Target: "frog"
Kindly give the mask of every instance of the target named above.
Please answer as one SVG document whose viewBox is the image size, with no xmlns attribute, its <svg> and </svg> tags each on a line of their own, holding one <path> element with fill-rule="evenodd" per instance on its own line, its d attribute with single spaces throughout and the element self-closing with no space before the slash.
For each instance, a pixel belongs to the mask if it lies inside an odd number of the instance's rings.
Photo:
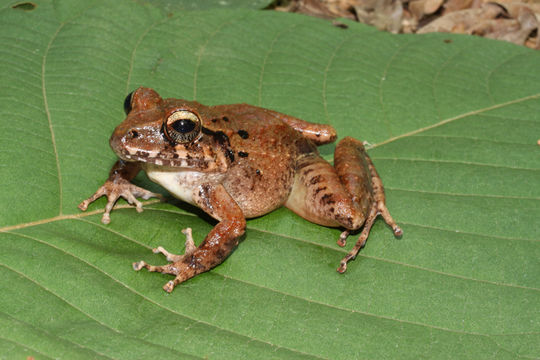
<svg viewBox="0 0 540 360">
<path fill-rule="evenodd" d="M 360 233 L 354 246 L 339 263 L 338 272 L 344 273 L 350 260 L 354 260 L 365 244 L 375 220 L 380 214 L 396 237 L 401 237 L 403 232 L 393 219 L 386 205 L 383 183 L 362 142 L 352 137 L 343 137 L 335 148 L 333 165 L 320 156 L 318 146 L 334 142 L 337 138 L 337 132 L 331 125 L 311 123 L 276 111 L 243 103 L 239 104 L 206 106 L 196 101 L 162 97 L 152 88 L 140 87 L 126 97 L 124 104 L 126 118 L 113 131 L 109 143 L 118 159 L 111 169 L 107 181 L 92 195 L 77 206 L 83 211 L 98 198 L 106 196 L 107 200 L 101 221 L 105 224 L 110 223 L 110 214 L 117 200 L 123 198 L 140 212 L 144 206 L 138 199 L 162 198 L 162 195 L 135 185 L 132 181 L 139 172 L 144 171 L 148 178 L 163 187 L 175 197 L 199 208 L 218 222 L 197 247 L 194 242 L 191 228 L 182 229 L 186 239 L 184 254 L 176 255 L 159 246 L 152 252 L 164 255 L 169 263 L 157 267 L 140 260 L 132 264 L 134 270 L 146 270 L 175 276 L 162 287 L 168 294 L 178 285 L 221 264 L 238 245 L 246 231 L 246 219 L 260 217 L 280 207 L 284 206 L 308 221 L 319 225 L 343 229 L 337 241 L 338 246 L 346 246 L 346 240 L 351 233 Z"/>
</svg>

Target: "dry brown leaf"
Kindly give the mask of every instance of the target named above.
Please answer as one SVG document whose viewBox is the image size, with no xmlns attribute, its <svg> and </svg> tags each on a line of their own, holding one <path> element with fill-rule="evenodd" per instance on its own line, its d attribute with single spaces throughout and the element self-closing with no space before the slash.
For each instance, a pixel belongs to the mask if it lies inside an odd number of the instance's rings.
<svg viewBox="0 0 540 360">
<path fill-rule="evenodd" d="M 432 14 L 436 12 L 442 5 L 444 1 L 442 0 L 426 0 L 424 4 L 424 13 L 427 14 Z"/>
<path fill-rule="evenodd" d="M 381 30 L 385 30 L 394 33 L 399 33 L 402 27 L 403 7 L 401 1 L 395 0 L 389 0 L 373 1 L 366 0 L 362 1 L 357 1 L 354 9 L 358 18 L 358 21 L 372 25 Z"/>
<path fill-rule="evenodd" d="M 471 8 L 473 4 L 473 0 L 449 0 L 444 4 L 445 13 L 458 11 L 461 10 Z"/>
<path fill-rule="evenodd" d="M 425 0 L 413 0 L 408 3 L 408 8 L 412 16 L 417 20 L 419 20 L 423 18 L 425 14 L 424 6 L 425 2 Z"/>
<path fill-rule="evenodd" d="M 414 33 L 445 32 L 471 34 L 507 41 L 533 48 L 540 48 L 539 26 L 540 22 L 540 0 L 498 0 L 494 2 L 490 0 L 291 0 L 286 6 L 275 8 L 278 10 L 296 12 L 328 19 L 339 17 L 349 18 L 367 24 L 375 26 L 379 29 L 395 33 Z"/>
<path fill-rule="evenodd" d="M 495 3 L 484 3 L 480 8 L 460 10 L 452 12 L 447 12 L 442 16 L 417 31 L 417 33 L 442 32 L 463 33 L 484 36 L 490 38 L 508 41 L 521 45 L 525 44 L 533 31 L 538 29 L 538 20 L 535 14 L 528 6 L 521 3 L 508 3 L 503 6 Z"/>
<path fill-rule="evenodd" d="M 319 0 L 297 0 L 295 1 L 291 1 L 288 5 L 284 6 L 276 7 L 277 12 L 278 11 L 293 12 L 326 19 L 330 19 L 335 18 L 340 16 L 345 17 L 345 16 L 335 13 L 330 10 L 326 4 Z"/>
<path fill-rule="evenodd" d="M 478 25 L 478 23 L 486 20 L 493 19 L 503 12 L 502 8 L 493 4 L 488 4 L 478 9 L 468 9 L 452 12 L 444 15 L 435 20 L 418 30 L 417 33 L 441 32 L 462 33 L 468 33 L 470 29 Z"/>
<path fill-rule="evenodd" d="M 538 33 L 540 21 L 540 12 L 535 13 L 530 5 L 526 5 L 521 3 L 511 3 L 505 6 L 510 16 L 518 21 L 520 25 L 520 28 L 512 34 L 508 34 L 509 38 L 504 40 L 513 42 L 517 44 L 525 44 L 532 33 L 536 30 L 536 45 L 534 48 L 539 48 L 539 38 Z"/>
</svg>

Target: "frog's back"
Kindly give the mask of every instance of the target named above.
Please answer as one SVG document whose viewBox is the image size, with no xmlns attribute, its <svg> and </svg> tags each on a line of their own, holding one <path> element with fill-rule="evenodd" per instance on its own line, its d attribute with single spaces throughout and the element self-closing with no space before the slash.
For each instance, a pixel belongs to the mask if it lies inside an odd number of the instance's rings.
<svg viewBox="0 0 540 360">
<path fill-rule="evenodd" d="M 286 202 L 292 187 L 297 159 L 300 152 L 305 151 L 316 151 L 316 147 L 280 119 L 253 106 L 241 104 L 242 105 L 225 105 L 213 107 L 216 113 L 221 114 L 212 123 L 217 131 L 221 131 L 228 135 L 232 153 L 234 159 L 222 183 L 229 193 L 236 201 L 242 209 L 246 217 L 256 217 L 269 212 L 281 206 Z"/>
</svg>

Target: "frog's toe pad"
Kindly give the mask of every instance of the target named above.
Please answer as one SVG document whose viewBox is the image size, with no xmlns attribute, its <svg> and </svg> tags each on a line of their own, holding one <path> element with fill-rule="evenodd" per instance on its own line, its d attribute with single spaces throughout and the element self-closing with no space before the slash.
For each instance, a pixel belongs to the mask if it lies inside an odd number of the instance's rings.
<svg viewBox="0 0 540 360">
<path fill-rule="evenodd" d="M 140 270 L 144 267 L 145 267 L 146 263 L 144 261 L 140 261 L 138 262 L 134 262 L 132 265 L 132 266 L 135 271 L 139 271 Z"/>
<path fill-rule="evenodd" d="M 167 293 L 171 293 L 173 290 L 175 286 L 174 280 L 173 282 L 172 280 L 168 282 L 163 286 L 163 288 Z"/>
<path fill-rule="evenodd" d="M 347 264 L 350 260 L 354 260 L 356 256 L 356 254 L 352 254 L 350 253 L 341 260 L 340 265 L 337 269 L 338 272 L 342 274 L 346 272 L 347 268 Z"/>
</svg>

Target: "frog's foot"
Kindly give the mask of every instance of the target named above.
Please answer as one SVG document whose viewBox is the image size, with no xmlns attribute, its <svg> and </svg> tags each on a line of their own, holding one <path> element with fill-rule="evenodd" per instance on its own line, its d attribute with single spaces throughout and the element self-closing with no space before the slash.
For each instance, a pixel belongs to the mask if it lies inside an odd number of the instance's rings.
<svg viewBox="0 0 540 360">
<path fill-rule="evenodd" d="M 381 215 L 386 223 L 391 227 L 395 237 L 401 237 L 403 233 L 402 229 L 397 225 L 391 216 L 385 204 L 384 193 L 380 194 L 378 188 L 374 185 L 374 194 L 375 204 L 371 208 L 366 219 L 361 233 L 353 249 L 341 260 L 340 265 L 337 270 L 338 272 L 343 273 L 346 271 L 348 261 L 355 259 L 358 253 L 365 244 L 369 235 L 371 229 L 377 217 Z M 345 230 L 340 236 L 337 242 L 339 246 L 346 246 L 346 240 L 350 232 L 349 230 Z M 382 183 L 381 185 L 380 191 L 382 191 Z"/>
<path fill-rule="evenodd" d="M 107 203 L 102 218 L 102 223 L 107 224 L 110 222 L 110 213 L 117 200 L 121 197 L 127 200 L 130 205 L 135 205 L 138 212 L 142 212 L 143 206 L 141 202 L 136 199 L 139 197 L 146 200 L 152 197 L 156 197 L 162 199 L 162 195 L 147 190 L 137 186 L 124 179 L 118 179 L 114 181 L 107 180 L 104 185 L 99 188 L 93 195 L 79 204 L 78 208 L 83 211 L 87 209 L 89 204 L 102 196 L 107 196 Z"/>
<path fill-rule="evenodd" d="M 375 215 L 375 219 L 379 215 L 381 215 L 387 224 L 391 227 L 395 237 L 402 237 L 403 233 L 402 229 L 397 225 L 389 213 L 384 202 L 378 206 L 381 207 Z M 336 243 L 341 247 L 345 247 L 347 243 L 347 239 L 351 232 L 351 230 L 344 230 L 340 235 Z M 366 230 L 367 222 L 368 222 L 366 219 L 366 223 L 364 226 L 364 230 Z M 357 243 L 361 240 L 363 234 L 361 234 Z M 369 236 L 370 226 L 367 230 Z M 367 236 L 364 241 L 364 243 L 367 239 Z"/>
<path fill-rule="evenodd" d="M 187 228 L 182 230 L 182 233 L 186 236 L 185 247 L 185 253 L 181 255 L 172 254 L 160 246 L 152 250 L 155 253 L 162 253 L 171 264 L 169 264 L 162 266 L 156 266 L 150 265 L 143 261 L 133 263 L 133 269 L 138 271 L 144 268 L 151 272 L 157 272 L 175 275 L 178 277 L 171 281 L 170 281 L 163 287 L 165 291 L 170 293 L 176 285 L 185 280 L 180 277 L 180 270 L 178 265 L 193 254 L 197 248 L 194 243 L 192 235 L 192 228 Z"/>
</svg>

